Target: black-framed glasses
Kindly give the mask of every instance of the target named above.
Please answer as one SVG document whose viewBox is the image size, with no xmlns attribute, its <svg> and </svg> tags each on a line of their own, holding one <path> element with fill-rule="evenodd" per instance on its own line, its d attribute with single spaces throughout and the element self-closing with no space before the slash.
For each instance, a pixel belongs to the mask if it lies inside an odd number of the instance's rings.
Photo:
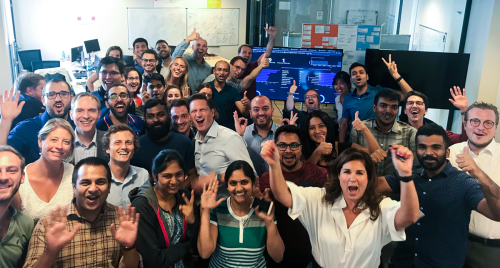
<svg viewBox="0 0 500 268">
<path fill-rule="evenodd" d="M 147 63 L 152 63 L 156 61 L 156 59 L 143 59 L 141 60 Z"/>
<path fill-rule="evenodd" d="M 495 122 L 494 122 L 490 120 L 486 120 L 482 122 L 484 127 L 484 128 L 489 129 L 493 128 L 495 126 Z M 481 124 L 481 120 L 480 120 L 476 118 L 472 118 L 474 119 L 470 119 L 469 121 L 472 127 L 477 127 Z"/>
<path fill-rule="evenodd" d="M 125 100 L 129 98 L 129 94 L 123 92 L 119 94 L 114 93 L 109 96 L 110 101 L 111 100 L 115 100 L 119 97 L 123 100 Z"/>
<path fill-rule="evenodd" d="M 291 147 L 289 148 L 293 151 L 296 151 L 300 149 L 301 144 L 295 142 L 290 144 L 283 143 L 279 143 L 276 145 L 279 151 L 286 151 L 287 147 Z"/>
<path fill-rule="evenodd" d="M 60 92 L 49 92 L 44 95 L 45 96 L 50 99 L 55 99 L 58 94 L 60 98 L 66 98 L 72 94 L 68 91 L 62 91 Z"/>
<path fill-rule="evenodd" d="M 103 76 L 109 75 L 110 76 L 115 76 L 120 75 L 120 73 L 115 71 L 109 71 L 111 72 L 105 71 L 100 71 L 100 74 Z"/>
</svg>

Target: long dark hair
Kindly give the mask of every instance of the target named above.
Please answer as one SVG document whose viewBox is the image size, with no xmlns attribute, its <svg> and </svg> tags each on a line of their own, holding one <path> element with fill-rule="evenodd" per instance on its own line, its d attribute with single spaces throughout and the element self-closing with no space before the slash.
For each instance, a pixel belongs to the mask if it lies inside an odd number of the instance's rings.
<svg viewBox="0 0 500 268">
<path fill-rule="evenodd" d="M 333 164 L 329 167 L 328 174 L 328 179 L 324 186 L 326 191 L 323 201 L 324 204 L 332 206 L 335 201 L 342 193 L 342 189 L 340 183 L 339 176 L 342 168 L 346 163 L 357 160 L 363 162 L 367 173 L 368 181 L 365 192 L 356 204 L 355 209 L 363 210 L 367 208 L 370 210 L 370 220 L 375 221 L 380 214 L 380 203 L 383 197 L 376 192 L 377 182 L 376 166 L 368 153 L 355 148 L 351 148 L 342 152 L 335 160 Z"/>
<path fill-rule="evenodd" d="M 319 118 L 325 125 L 327 129 L 327 133 L 326 136 L 325 141 L 334 145 L 336 140 L 335 133 L 333 128 L 332 119 L 328 115 L 328 114 L 320 110 L 315 110 L 308 113 L 305 120 L 305 124 L 302 127 L 304 145 L 303 148 L 303 154 L 306 159 L 310 157 L 317 147 L 317 144 L 311 138 L 309 134 L 308 130 L 310 126 L 310 122 L 312 118 Z M 333 161 L 336 155 L 335 146 L 331 154 L 325 157 L 325 161 Z"/>
<path fill-rule="evenodd" d="M 253 169 L 250 165 L 250 164 L 243 160 L 237 160 L 233 162 L 227 167 L 225 174 L 225 178 L 224 176 L 226 182 L 229 182 L 229 178 L 231 177 L 233 172 L 237 170 L 242 170 L 245 176 L 249 178 L 253 184 L 251 185 L 255 185 L 256 177 L 254 173 Z"/>
<path fill-rule="evenodd" d="M 177 162 L 177 163 L 181 169 L 185 172 L 185 166 L 183 158 L 180 155 L 176 150 L 169 149 L 165 149 L 161 151 L 160 151 L 156 157 L 154 159 L 152 165 L 152 175 L 150 178 L 150 182 L 153 187 L 158 178 L 159 173 L 160 173 L 166 169 L 173 162 Z"/>
</svg>

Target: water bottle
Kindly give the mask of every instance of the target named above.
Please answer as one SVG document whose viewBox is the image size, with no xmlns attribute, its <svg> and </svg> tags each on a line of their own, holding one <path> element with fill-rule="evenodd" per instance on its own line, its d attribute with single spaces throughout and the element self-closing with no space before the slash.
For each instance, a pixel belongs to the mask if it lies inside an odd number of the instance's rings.
<svg viewBox="0 0 500 268">
<path fill-rule="evenodd" d="M 62 53 L 61 61 L 64 61 L 66 58 L 65 53 L 63 50 Z"/>
</svg>

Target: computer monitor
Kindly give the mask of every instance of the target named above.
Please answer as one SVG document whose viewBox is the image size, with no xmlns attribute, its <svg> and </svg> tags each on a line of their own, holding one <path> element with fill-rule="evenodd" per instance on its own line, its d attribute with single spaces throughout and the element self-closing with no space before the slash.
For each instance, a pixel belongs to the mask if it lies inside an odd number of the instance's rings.
<svg viewBox="0 0 500 268">
<path fill-rule="evenodd" d="M 33 72 L 32 67 L 32 62 L 35 62 L 42 61 L 41 52 L 41 50 L 37 49 L 33 50 L 30 50 L 18 51 L 19 58 L 24 69 L 28 71 Z"/>
<path fill-rule="evenodd" d="M 71 48 L 71 62 L 80 62 L 82 61 L 83 47 L 84 46 L 79 46 L 77 47 Z"/>
<path fill-rule="evenodd" d="M 270 58 L 269 67 L 262 70 L 260 74 L 256 79 L 257 95 L 264 95 L 275 100 L 287 100 L 289 89 L 295 79 L 298 88 L 294 97 L 296 101 L 304 101 L 304 93 L 309 89 L 314 89 L 318 91 L 321 103 L 334 103 L 337 94 L 332 85 L 333 78 L 337 72 L 341 71 L 342 65 L 342 57 L 343 53 L 341 49 L 324 49 L 302 48 L 285 48 L 275 47 Z M 253 47 L 252 62 L 258 59 L 265 51 L 267 47 Z"/>
<path fill-rule="evenodd" d="M 84 43 L 86 50 L 87 53 L 95 52 L 100 51 L 100 48 L 99 44 L 98 39 L 92 39 L 94 40 L 90 40 L 84 41 Z"/>
</svg>

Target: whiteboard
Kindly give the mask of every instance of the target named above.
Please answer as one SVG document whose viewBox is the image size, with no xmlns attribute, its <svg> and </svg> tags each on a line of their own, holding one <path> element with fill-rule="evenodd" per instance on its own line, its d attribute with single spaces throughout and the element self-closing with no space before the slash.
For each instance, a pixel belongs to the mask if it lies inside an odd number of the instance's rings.
<svg viewBox="0 0 500 268">
<path fill-rule="evenodd" d="M 348 10 L 347 13 L 347 20 L 346 24 L 353 25 L 377 25 L 377 23 L 378 11 L 364 10 Z"/>
<path fill-rule="evenodd" d="M 187 13 L 187 30 L 184 32 L 186 36 L 192 32 L 193 28 L 195 28 L 202 38 L 206 40 L 208 46 L 234 45 L 238 45 L 239 30 L 239 8 L 215 9 L 196 9 L 188 8 Z"/>
<path fill-rule="evenodd" d="M 417 51 L 441 52 L 445 52 L 445 48 L 447 33 L 438 31 L 423 25 L 419 25 L 418 35 L 417 36 L 418 40 L 417 47 Z"/>
<path fill-rule="evenodd" d="M 128 43 L 129 49 L 133 49 L 133 42 L 136 38 L 141 37 L 145 38 L 148 42 L 149 46 L 153 46 L 160 39 L 166 40 L 171 45 L 178 45 L 186 36 L 186 8 L 127 8 L 128 30 Z"/>
</svg>

